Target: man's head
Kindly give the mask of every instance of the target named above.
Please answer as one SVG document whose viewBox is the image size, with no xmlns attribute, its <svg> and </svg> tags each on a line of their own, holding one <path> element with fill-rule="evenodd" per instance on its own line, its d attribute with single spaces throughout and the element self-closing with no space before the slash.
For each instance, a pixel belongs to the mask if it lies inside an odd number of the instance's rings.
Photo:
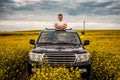
<svg viewBox="0 0 120 80">
<path fill-rule="evenodd" d="M 62 22 L 63 16 L 62 14 L 58 14 L 58 18 L 60 22 L 61 20 Z"/>
</svg>

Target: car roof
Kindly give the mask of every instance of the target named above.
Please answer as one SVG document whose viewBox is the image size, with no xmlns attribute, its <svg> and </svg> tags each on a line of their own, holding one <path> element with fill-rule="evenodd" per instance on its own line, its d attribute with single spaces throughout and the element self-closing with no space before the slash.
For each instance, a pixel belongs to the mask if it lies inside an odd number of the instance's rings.
<svg viewBox="0 0 120 80">
<path fill-rule="evenodd" d="M 70 28 L 70 29 L 61 30 L 53 29 L 49 29 L 47 28 L 41 31 L 61 31 L 72 32 L 76 32 L 76 31 Z"/>
</svg>

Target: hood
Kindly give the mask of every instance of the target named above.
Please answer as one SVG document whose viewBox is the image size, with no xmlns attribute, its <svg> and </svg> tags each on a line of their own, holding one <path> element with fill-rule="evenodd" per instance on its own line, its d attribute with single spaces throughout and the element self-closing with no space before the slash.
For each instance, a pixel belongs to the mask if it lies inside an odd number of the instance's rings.
<svg viewBox="0 0 120 80">
<path fill-rule="evenodd" d="M 60 47 L 56 48 L 58 47 L 52 48 L 41 47 L 37 47 L 33 49 L 32 48 L 32 52 L 39 53 L 43 53 L 56 52 L 68 52 L 72 53 L 70 52 L 79 53 L 86 53 L 87 51 L 81 46 L 82 47 L 74 48 L 58 48 Z"/>
<path fill-rule="evenodd" d="M 78 48 L 80 46 L 78 45 L 65 45 L 61 44 L 63 45 L 45 45 L 39 46 L 41 45 L 36 45 L 36 47 L 44 48 L 49 49 L 55 49 L 59 48 L 64 49 L 69 49 Z"/>
</svg>

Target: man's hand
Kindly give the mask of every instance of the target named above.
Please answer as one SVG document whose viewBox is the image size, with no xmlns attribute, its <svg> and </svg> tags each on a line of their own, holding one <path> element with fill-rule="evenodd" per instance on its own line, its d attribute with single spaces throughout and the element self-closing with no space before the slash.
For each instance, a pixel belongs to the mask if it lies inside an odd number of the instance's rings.
<svg viewBox="0 0 120 80">
<path fill-rule="evenodd" d="M 65 29 L 66 29 L 67 25 L 68 24 L 65 24 L 60 27 L 62 30 Z"/>
<path fill-rule="evenodd" d="M 54 24 L 55 28 L 60 29 L 61 27 L 62 26 L 58 26 L 55 22 L 55 26 Z"/>
</svg>

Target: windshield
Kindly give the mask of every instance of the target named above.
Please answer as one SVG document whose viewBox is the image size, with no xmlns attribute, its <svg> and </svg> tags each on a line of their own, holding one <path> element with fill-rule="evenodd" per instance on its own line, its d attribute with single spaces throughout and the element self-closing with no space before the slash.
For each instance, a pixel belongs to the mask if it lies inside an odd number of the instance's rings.
<svg viewBox="0 0 120 80">
<path fill-rule="evenodd" d="M 38 41 L 38 44 L 42 43 L 46 44 L 44 43 L 55 44 L 81 44 L 80 41 L 80 40 L 76 32 L 72 32 L 60 31 L 46 31 L 42 32 Z"/>
</svg>

